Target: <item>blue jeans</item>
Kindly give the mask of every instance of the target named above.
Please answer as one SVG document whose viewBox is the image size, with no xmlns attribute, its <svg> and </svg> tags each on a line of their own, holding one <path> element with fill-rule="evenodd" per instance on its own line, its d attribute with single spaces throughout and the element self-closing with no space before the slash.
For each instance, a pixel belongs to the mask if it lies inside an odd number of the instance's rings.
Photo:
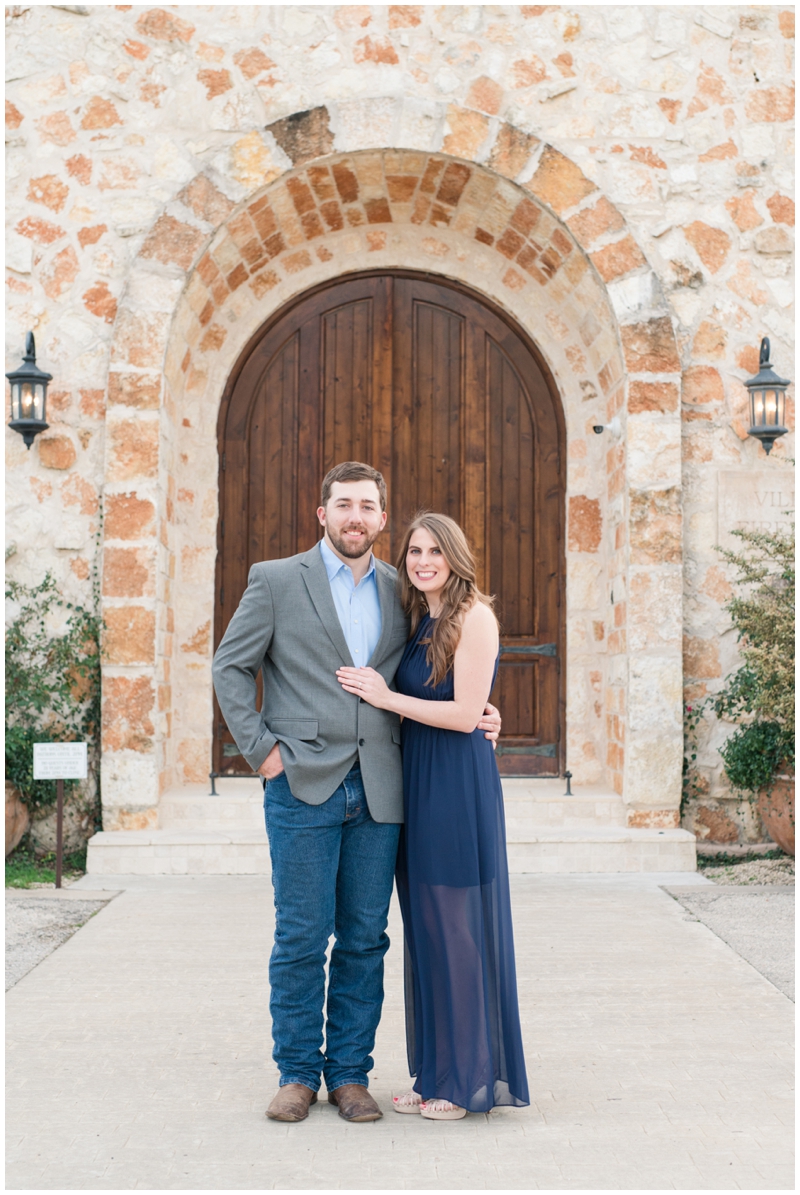
<svg viewBox="0 0 800 1195">
<path fill-rule="evenodd" d="M 275 938 L 269 971 L 274 1049 L 272 1055 L 280 1071 L 280 1084 L 301 1083 L 317 1092 L 323 1074 L 328 1092 L 346 1084 L 367 1084 L 373 1061 L 371 1053 L 383 1002 L 383 962 L 389 941 L 386 931 L 400 825 L 374 822 L 368 810 L 359 765 L 355 766 L 330 798 L 321 805 L 312 806 L 293 797 L 285 773 L 265 784 L 265 818 L 270 847 L 276 914 Z M 325 1040 L 323 1053 L 323 1009 L 325 1005 L 325 953 L 331 934 L 335 939 L 330 959 Z"/>
</svg>

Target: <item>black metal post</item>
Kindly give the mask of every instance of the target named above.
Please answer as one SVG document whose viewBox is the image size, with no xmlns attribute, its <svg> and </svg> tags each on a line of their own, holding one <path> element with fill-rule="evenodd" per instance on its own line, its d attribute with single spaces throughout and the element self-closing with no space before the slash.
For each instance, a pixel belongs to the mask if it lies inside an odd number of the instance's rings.
<svg viewBox="0 0 800 1195">
<path fill-rule="evenodd" d="M 57 779 L 57 827 L 56 850 L 56 875 L 55 888 L 61 888 L 62 884 L 63 837 L 63 807 L 64 785 L 63 779 Z"/>
<path fill-rule="evenodd" d="M 572 796 L 571 787 L 571 781 L 572 775 L 571 771 L 565 771 L 564 776 L 566 780 L 567 786 L 564 796 Z"/>
</svg>

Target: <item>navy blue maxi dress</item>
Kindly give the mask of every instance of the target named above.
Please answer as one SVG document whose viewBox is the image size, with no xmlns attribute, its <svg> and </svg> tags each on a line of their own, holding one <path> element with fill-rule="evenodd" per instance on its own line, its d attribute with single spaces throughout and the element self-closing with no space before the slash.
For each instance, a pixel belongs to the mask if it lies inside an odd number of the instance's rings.
<svg viewBox="0 0 800 1195">
<path fill-rule="evenodd" d="M 405 820 L 398 853 L 397 885 L 404 923 L 406 947 L 406 1022 L 409 1071 L 416 1079 L 413 1089 L 425 1098 L 443 1098 L 472 1112 L 486 1112 L 496 1105 L 525 1106 L 529 1101 L 518 1008 L 502 791 L 492 746 L 481 731 L 466 733 L 434 728 L 405 718 L 402 725 Z M 431 671 L 426 659 L 430 615 L 426 615 L 406 648 L 395 679 L 399 692 L 417 698 L 443 701 L 454 700 L 453 671 L 436 687 L 424 684 Z"/>
</svg>

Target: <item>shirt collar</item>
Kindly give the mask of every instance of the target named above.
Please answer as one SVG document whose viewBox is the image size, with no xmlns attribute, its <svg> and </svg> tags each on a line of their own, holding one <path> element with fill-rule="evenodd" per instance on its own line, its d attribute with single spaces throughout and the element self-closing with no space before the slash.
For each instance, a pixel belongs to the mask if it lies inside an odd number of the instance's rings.
<svg viewBox="0 0 800 1195">
<path fill-rule="evenodd" d="M 325 566 L 329 581 L 332 582 L 342 568 L 347 569 L 354 582 L 352 571 L 347 564 L 343 561 L 332 551 L 323 538 L 320 542 L 320 552 Z M 371 554 L 370 561 L 370 566 L 362 580 L 366 580 L 370 575 L 375 573 L 375 556 Z"/>
</svg>

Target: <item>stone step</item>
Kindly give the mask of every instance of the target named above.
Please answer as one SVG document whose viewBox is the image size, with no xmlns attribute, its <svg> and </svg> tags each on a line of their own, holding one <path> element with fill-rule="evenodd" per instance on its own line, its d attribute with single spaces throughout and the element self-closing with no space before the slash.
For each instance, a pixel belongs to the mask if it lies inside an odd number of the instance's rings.
<svg viewBox="0 0 800 1195">
<path fill-rule="evenodd" d="M 590 829 L 547 829 L 525 834 L 508 835 L 507 846 L 510 873 L 539 873 L 543 874 L 696 871 L 696 840 L 694 834 L 678 829 L 663 830 L 620 827 L 597 827 Z"/>
<path fill-rule="evenodd" d="M 263 795 L 258 784 L 251 786 L 242 780 L 242 785 L 249 791 L 233 795 L 210 796 L 205 793 L 166 792 L 159 803 L 159 825 L 161 829 L 175 830 L 235 832 L 264 832 Z"/>
<path fill-rule="evenodd" d="M 170 829 L 100 832 L 89 839 L 87 855 L 87 873 L 95 876 L 124 875 L 237 874 L 246 875 L 271 873 L 269 847 L 263 827 L 254 831 L 238 830 L 230 833 L 208 830 Z"/>
<path fill-rule="evenodd" d="M 602 791 L 595 793 L 584 791 L 571 796 L 549 793 L 530 793 L 513 789 L 508 781 L 504 781 L 504 805 L 507 833 L 509 839 L 519 833 L 526 832 L 534 828 L 548 829 L 589 829 L 600 826 L 613 826 L 624 827 L 626 823 L 626 810 L 623 800 L 615 794 L 608 794 Z"/>
<path fill-rule="evenodd" d="M 514 873 L 669 871 L 695 871 L 696 865 L 695 836 L 680 830 L 628 829 L 625 806 L 618 794 L 600 785 L 582 785 L 566 797 L 564 780 L 503 779 L 509 866 Z M 217 781 L 218 795 L 211 796 L 206 785 L 197 785 L 166 791 L 159 806 L 159 830 L 99 833 L 90 840 L 87 865 L 89 875 L 142 874 L 269 874 L 269 850 L 264 828 L 262 788 L 257 777 Z"/>
<path fill-rule="evenodd" d="M 508 835 L 509 870 L 513 873 L 668 872 L 696 870 L 695 836 L 683 830 L 630 829 L 623 827 L 598 827 L 591 829 L 537 829 Z M 226 874 L 268 874 L 270 870 L 269 848 L 263 830 L 224 832 L 163 829 L 159 830 L 97 833 L 88 843 L 87 873 L 91 876 L 129 875 Z"/>
<path fill-rule="evenodd" d="M 626 826 L 626 811 L 622 797 L 601 786 L 582 786 L 570 797 L 564 795 L 564 781 L 516 779 L 503 779 L 506 824 L 509 838 L 537 827 L 591 828 L 595 826 Z M 220 795 L 211 797 L 204 786 L 168 791 L 162 796 L 159 809 L 159 824 L 162 829 L 203 830 L 228 833 L 263 829 L 263 795 L 258 781 L 248 779 L 219 781 Z"/>
</svg>

